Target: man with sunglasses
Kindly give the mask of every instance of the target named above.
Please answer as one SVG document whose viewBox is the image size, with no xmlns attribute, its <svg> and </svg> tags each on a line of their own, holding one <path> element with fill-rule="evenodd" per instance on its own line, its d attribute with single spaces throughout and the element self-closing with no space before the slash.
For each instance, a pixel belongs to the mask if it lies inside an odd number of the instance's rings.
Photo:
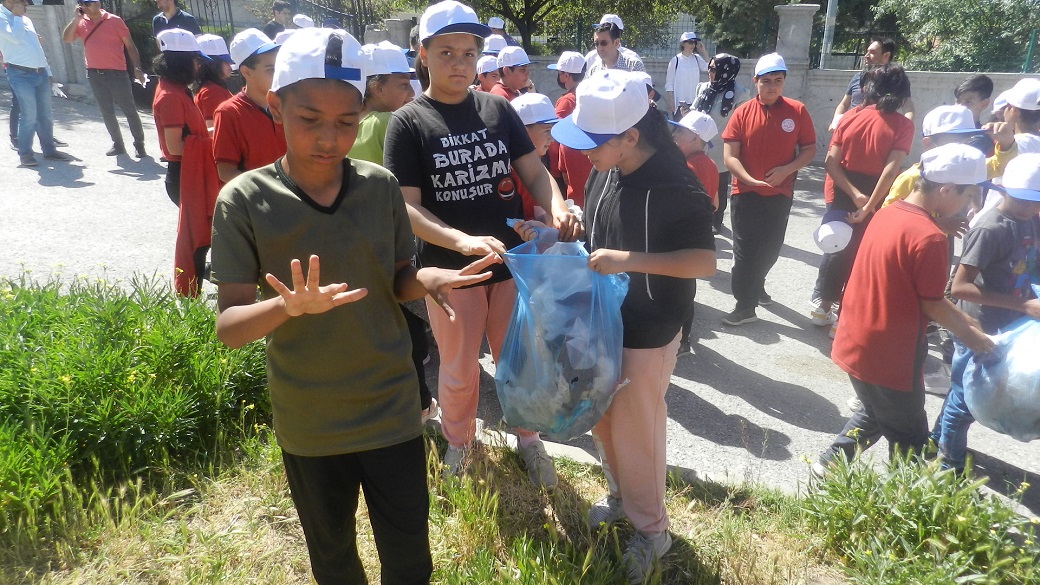
<svg viewBox="0 0 1040 585">
<path fill-rule="evenodd" d="M 645 71 L 645 67 L 638 54 L 626 48 L 621 46 L 621 38 L 624 27 L 620 17 L 613 14 L 604 14 L 599 24 L 595 26 L 593 42 L 595 49 L 586 55 L 586 61 L 588 66 L 587 77 L 601 69 L 616 69 L 630 71 Z"/>
<path fill-rule="evenodd" d="M 27 4 L 26 0 L 3 0 L 0 10 L 0 50 L 6 62 L 8 82 L 19 103 L 20 111 L 18 137 L 19 166 L 32 167 L 38 164 L 32 149 L 34 137 L 38 133 L 45 160 L 68 161 L 72 157 L 58 151 L 53 139 L 53 119 L 51 106 L 52 88 L 51 72 L 39 38 L 31 20 L 25 16 Z"/>
<path fill-rule="evenodd" d="M 145 79 L 138 50 L 133 42 L 128 28 L 121 18 L 102 9 L 99 0 L 78 0 L 78 6 L 73 19 L 63 30 L 63 42 L 71 44 L 79 38 L 83 41 L 88 80 L 113 145 L 106 153 L 107 157 L 127 154 L 115 110 L 117 103 L 127 121 L 134 141 L 136 158 L 146 157 L 144 131 L 134 100 L 124 52 L 124 48 L 133 66 L 133 75 L 143 86 Z"/>
</svg>

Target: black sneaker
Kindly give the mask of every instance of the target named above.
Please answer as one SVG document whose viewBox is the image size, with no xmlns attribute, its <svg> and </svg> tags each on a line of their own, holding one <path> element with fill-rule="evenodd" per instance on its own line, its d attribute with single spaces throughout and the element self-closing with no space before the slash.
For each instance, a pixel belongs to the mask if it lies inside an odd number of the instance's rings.
<svg viewBox="0 0 1040 585">
<path fill-rule="evenodd" d="M 148 157 L 144 144 L 135 144 L 135 154 L 136 158 L 140 159 Z"/>
<path fill-rule="evenodd" d="M 771 297 L 767 292 L 763 291 L 760 295 L 758 301 L 759 306 L 767 306 L 772 305 L 774 301 Z"/>
<path fill-rule="evenodd" d="M 12 150 L 18 150 L 18 141 L 17 136 L 11 136 L 10 139 L 11 146 Z"/>
<path fill-rule="evenodd" d="M 38 162 L 34 155 L 31 154 L 27 155 L 19 155 L 20 162 L 19 167 L 33 167 L 38 166 Z"/>
<path fill-rule="evenodd" d="M 52 161 L 71 161 L 76 160 L 72 156 L 62 152 L 54 151 L 56 152 L 44 155 L 44 159 Z"/>
<path fill-rule="evenodd" d="M 743 309 L 738 308 L 723 318 L 721 323 L 732 326 L 737 326 L 757 321 L 758 319 L 754 307 Z"/>
<path fill-rule="evenodd" d="M 692 347 L 689 341 L 681 341 L 677 351 L 677 355 L 683 355 L 688 354 L 692 352 Z"/>
<path fill-rule="evenodd" d="M 121 145 L 114 145 L 111 149 L 106 152 L 106 156 L 112 156 L 125 155 L 126 153 L 125 147 Z"/>
</svg>

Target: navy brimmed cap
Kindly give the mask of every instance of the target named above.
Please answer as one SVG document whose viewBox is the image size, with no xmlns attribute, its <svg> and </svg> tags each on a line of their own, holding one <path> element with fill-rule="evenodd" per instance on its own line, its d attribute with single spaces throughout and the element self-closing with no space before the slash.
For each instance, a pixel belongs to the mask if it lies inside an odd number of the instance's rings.
<svg viewBox="0 0 1040 585">
<path fill-rule="evenodd" d="M 420 42 L 437 35 L 460 33 L 467 33 L 481 38 L 485 38 L 491 35 L 491 29 L 480 22 L 474 10 L 468 6 L 454 0 L 444 0 L 428 7 L 422 14 L 419 24 L 419 38 Z"/>
<path fill-rule="evenodd" d="M 226 42 L 222 37 L 212 34 L 201 34 L 196 37 L 203 52 L 209 57 L 232 64 L 233 60 L 230 55 Z"/>
<path fill-rule="evenodd" d="M 552 136 L 559 143 L 577 150 L 591 150 L 629 129 L 639 122 L 649 109 L 649 102 L 645 83 L 642 77 L 623 70 L 600 70 L 584 80 L 575 90 L 576 104 L 574 112 L 552 128 Z"/>
<path fill-rule="evenodd" d="M 279 49 L 280 46 L 274 42 L 261 31 L 255 28 L 250 28 L 242 31 L 235 35 L 230 45 L 230 54 L 236 66 L 240 66 L 246 60 L 255 54 L 262 54 Z"/>
<path fill-rule="evenodd" d="M 512 100 L 510 104 L 518 114 L 525 126 L 535 124 L 555 124 L 561 121 L 556 115 L 554 105 L 547 96 L 538 93 L 530 92 L 521 95 Z"/>
<path fill-rule="evenodd" d="M 274 75 L 271 91 L 277 91 L 294 83 L 308 79 L 336 79 L 349 83 L 364 95 L 366 82 L 364 67 L 365 59 L 360 45 L 356 39 L 348 33 L 337 29 L 317 28 L 299 29 L 282 45 L 276 58 Z M 330 48 L 337 53 L 329 53 Z"/>
<path fill-rule="evenodd" d="M 195 36 L 190 32 L 186 30 L 177 28 L 162 30 L 156 37 L 161 52 L 181 52 L 194 53 L 207 60 L 211 60 L 211 58 L 203 52 L 201 46 Z"/>
</svg>

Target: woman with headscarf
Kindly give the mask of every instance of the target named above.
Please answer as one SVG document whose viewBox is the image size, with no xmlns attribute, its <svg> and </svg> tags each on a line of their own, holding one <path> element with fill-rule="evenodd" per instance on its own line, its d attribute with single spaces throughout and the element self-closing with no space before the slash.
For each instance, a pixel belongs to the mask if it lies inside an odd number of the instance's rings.
<svg viewBox="0 0 1040 585">
<path fill-rule="evenodd" d="M 715 121 L 720 136 L 729 120 L 729 114 L 740 104 L 750 99 L 750 91 L 735 81 L 740 69 L 740 60 L 736 57 L 722 52 L 714 56 L 708 63 L 708 81 L 698 84 L 696 98 L 692 109 L 706 113 Z M 718 195 L 717 193 L 718 207 L 713 216 L 713 229 L 717 234 L 722 228 L 724 215 L 727 207 L 729 190 L 731 185 L 731 175 L 723 163 L 723 151 L 721 142 L 710 145 L 706 151 L 719 170 Z"/>
</svg>

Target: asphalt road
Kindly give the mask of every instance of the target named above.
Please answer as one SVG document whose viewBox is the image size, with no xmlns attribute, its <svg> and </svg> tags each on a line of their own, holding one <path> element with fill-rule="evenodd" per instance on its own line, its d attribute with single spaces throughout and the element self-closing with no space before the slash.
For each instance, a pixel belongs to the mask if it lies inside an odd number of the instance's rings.
<svg viewBox="0 0 1040 585">
<path fill-rule="evenodd" d="M 755 482 L 795 491 L 807 481 L 809 460 L 828 444 L 850 414 L 846 401 L 853 394 L 846 375 L 830 362 L 828 330 L 810 325 L 808 300 L 821 256 L 810 237 L 822 214 L 822 168 L 811 167 L 801 173 L 785 247 L 766 285 L 776 304 L 759 310 L 759 322 L 735 328 L 721 325 L 720 318 L 734 307 L 730 294 L 731 241 L 727 230 L 718 239 L 718 274 L 698 286 L 694 353 L 679 358 L 667 397 L 669 407 L 668 462 L 707 478 L 730 483 Z M 125 282 L 137 276 L 171 279 L 177 211 L 165 194 L 156 134 L 150 115 L 143 115 L 151 159 L 104 156 L 110 142 L 95 106 L 57 99 L 55 103 L 56 134 L 71 145 L 64 150 L 81 160 L 71 163 L 42 163 L 35 169 L 21 169 L 15 151 L 0 147 L 0 276 L 47 279 L 56 273 L 66 279 L 80 276 Z M 979 471 L 991 477 L 990 485 L 1000 491 L 1024 481 L 1039 486 L 1040 458 L 1036 448 L 974 424 L 969 439 Z M 502 417 L 494 391 L 493 367 L 485 356 L 485 375 L 482 380 L 480 416 L 490 427 Z M 1040 486 L 1027 490 L 1024 507 L 1040 516 Z M 590 436 L 573 441 L 571 453 L 594 453 Z M 941 406 L 942 396 L 929 395 L 926 406 L 932 421 Z M 0 120 L 6 130 L 9 92 L 0 92 Z M 883 442 L 870 455 L 880 462 L 886 458 Z M 939 367 L 934 350 L 925 371 Z M 436 353 L 428 377 L 436 381 Z"/>
</svg>

